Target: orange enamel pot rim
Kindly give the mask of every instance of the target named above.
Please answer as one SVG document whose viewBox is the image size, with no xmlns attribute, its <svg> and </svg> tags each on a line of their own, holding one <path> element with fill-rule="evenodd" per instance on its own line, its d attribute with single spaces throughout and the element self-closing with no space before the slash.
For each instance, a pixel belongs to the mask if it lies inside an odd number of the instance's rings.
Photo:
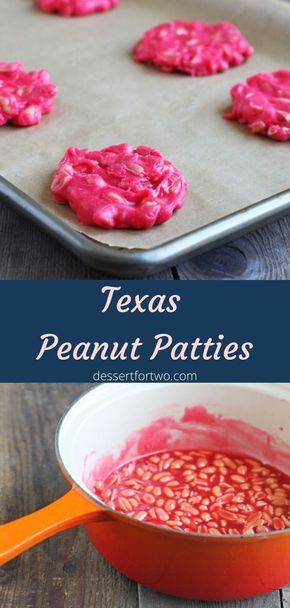
<svg viewBox="0 0 290 608">
<path fill-rule="evenodd" d="M 99 508 L 106 512 L 110 517 L 144 529 L 153 530 L 162 535 L 171 537 L 180 538 L 189 542 L 196 541 L 204 542 L 210 540 L 211 542 L 222 543 L 228 542 L 232 543 L 259 542 L 269 541 L 277 537 L 284 536 L 290 536 L 290 528 L 286 528 L 282 530 L 272 531 L 261 533 L 232 535 L 228 534 L 220 535 L 208 534 L 193 532 L 191 533 L 180 530 L 173 530 L 154 524 L 138 520 L 130 516 L 113 509 L 95 495 L 90 492 L 80 485 L 76 479 L 65 465 L 59 447 L 59 438 L 62 426 L 67 416 L 71 410 L 79 404 L 79 401 L 95 391 L 101 391 L 104 385 L 99 385 L 90 389 L 73 401 L 61 417 L 58 423 L 55 434 L 55 451 L 58 464 L 64 476 L 73 488 L 74 488 L 84 497 Z M 241 384 L 219 384 L 218 386 L 224 386 L 241 387 Z M 216 386 L 214 382 L 211 386 Z"/>
</svg>

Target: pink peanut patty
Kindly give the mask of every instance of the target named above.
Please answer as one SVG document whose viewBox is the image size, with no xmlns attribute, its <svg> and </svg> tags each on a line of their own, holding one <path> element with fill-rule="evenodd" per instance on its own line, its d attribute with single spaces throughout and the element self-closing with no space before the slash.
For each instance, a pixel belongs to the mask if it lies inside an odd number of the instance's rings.
<svg viewBox="0 0 290 608">
<path fill-rule="evenodd" d="M 139 146 L 135 149 L 129 143 L 111 146 L 98 151 L 94 151 L 87 149 L 69 148 L 54 174 L 51 190 L 57 202 L 69 204 L 76 214 L 78 219 L 82 224 L 99 226 L 105 228 L 122 228 L 145 229 L 168 220 L 176 209 L 180 208 L 183 204 L 187 187 L 187 183 L 180 172 L 156 150 L 145 146 Z"/>
<path fill-rule="evenodd" d="M 203 76 L 212 75 L 226 70 L 233 66 L 240 65 L 253 54 L 253 48 L 236 26 L 224 21 L 216 24 L 212 24 L 196 21 L 173 20 L 159 25 L 146 32 L 134 48 L 134 59 L 138 62 L 153 64 L 166 72 L 172 72 L 176 71 L 183 72 L 192 76 Z"/>
<path fill-rule="evenodd" d="M 258 134 L 267 136 L 278 141 L 287 141 L 290 137 L 290 71 L 284 70 L 281 70 L 270 73 L 262 72 L 248 78 L 245 84 L 236 84 L 231 90 L 232 101 L 233 103 L 231 112 L 226 114 L 225 118 L 247 124 L 252 132 Z"/>
<path fill-rule="evenodd" d="M 264 465 L 258 460 L 244 456 L 228 454 L 206 450 L 174 450 L 176 451 L 161 452 L 133 460 L 111 472 L 104 481 L 97 481 L 95 485 L 95 494 L 111 508 L 137 519 L 174 530 L 204 534 L 225 535 L 252 534 L 280 530 L 290 527 L 290 478 L 281 472 L 268 465 Z"/>
<path fill-rule="evenodd" d="M 43 114 L 51 113 L 53 106 L 53 101 L 56 95 L 58 89 L 55 85 L 51 83 L 49 73 L 45 70 L 25 72 L 23 65 L 19 62 L 8 63 L 0 62 L 0 126 L 4 125 L 9 121 L 18 126 L 31 126 L 40 123 Z"/>
<path fill-rule="evenodd" d="M 119 4 L 119 0 L 37 0 L 38 4 L 43 11 L 48 12 L 56 12 L 66 17 L 73 16 L 82 16 L 97 12 L 104 12 L 113 8 Z"/>
</svg>

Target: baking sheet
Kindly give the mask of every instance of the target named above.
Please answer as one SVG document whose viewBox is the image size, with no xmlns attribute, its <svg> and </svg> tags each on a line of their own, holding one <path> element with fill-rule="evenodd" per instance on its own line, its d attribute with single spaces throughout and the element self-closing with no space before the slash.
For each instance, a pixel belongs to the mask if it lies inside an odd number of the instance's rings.
<svg viewBox="0 0 290 608">
<path fill-rule="evenodd" d="M 39 12 L 33 0 L 1 0 L 1 17 L 0 58 L 4 61 L 22 60 L 28 69 L 47 68 L 60 90 L 53 113 L 44 118 L 40 126 L 28 129 L 5 126 L 0 129 L 0 172 L 2 176 L 75 230 L 98 242 L 115 247 L 144 250 L 159 246 L 263 199 L 286 190 L 290 186 L 289 168 L 290 152 L 289 145 L 251 135 L 246 127 L 222 120 L 222 113 L 230 107 L 229 91 L 232 85 L 259 71 L 289 68 L 290 36 L 290 7 L 279 0 L 247 0 L 237 3 L 232 0 L 156 0 L 123 0 L 119 8 L 108 13 L 79 19 L 67 19 Z M 51 175 L 68 146 L 99 148 L 124 141 L 156 147 L 182 171 L 190 184 L 185 206 L 167 223 L 148 231 L 110 231 L 80 226 L 70 208 L 54 204 L 49 191 Z M 222 74 L 205 78 L 192 78 L 177 74 L 165 74 L 152 67 L 136 64 L 131 57 L 131 48 L 145 30 L 159 23 L 173 18 L 198 19 L 213 21 L 226 19 L 236 24 L 255 46 L 255 55 L 244 65 Z"/>
</svg>

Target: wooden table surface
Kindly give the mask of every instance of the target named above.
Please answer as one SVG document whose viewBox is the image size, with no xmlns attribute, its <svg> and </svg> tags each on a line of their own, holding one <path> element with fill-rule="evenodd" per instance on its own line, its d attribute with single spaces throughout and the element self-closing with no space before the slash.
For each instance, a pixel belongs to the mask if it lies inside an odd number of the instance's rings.
<svg viewBox="0 0 290 608">
<path fill-rule="evenodd" d="M 180 600 L 156 593 L 135 584 L 112 568 L 91 545 L 83 529 L 79 527 L 63 533 L 44 542 L 6 565 L 0 569 L 0 606 L 5 608 L 202 608 L 208 605 L 204 602 Z M 54 433 L 58 420 L 69 404 L 90 386 L 83 384 L 45 384 L 8 385 L 2 384 L 0 390 L 0 523 L 22 516 L 51 502 L 66 492 L 68 485 L 59 470 L 54 453 Z M 290 608 L 290 587 L 265 596 L 244 601 L 207 604 L 215 608 Z"/>
<path fill-rule="evenodd" d="M 176 267 L 171 268 L 151 277 L 155 279 L 224 279 L 246 279 L 255 280 L 290 279 L 290 216 L 289 216 L 253 232 L 230 243 L 212 250 Z M 43 231 L 8 207 L 0 201 L 0 279 L 99 279 L 106 278 L 98 272 L 85 266 L 73 255 Z"/>
</svg>

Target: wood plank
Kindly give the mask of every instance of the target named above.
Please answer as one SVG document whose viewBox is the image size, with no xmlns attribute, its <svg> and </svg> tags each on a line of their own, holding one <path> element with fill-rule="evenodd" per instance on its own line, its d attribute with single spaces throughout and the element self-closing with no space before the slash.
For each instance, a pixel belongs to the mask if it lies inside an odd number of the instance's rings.
<svg viewBox="0 0 290 608">
<path fill-rule="evenodd" d="M 223 246 L 216 248 L 181 265 L 177 269 L 179 278 L 183 280 L 202 279 L 216 280 L 220 279 L 257 280 L 290 280 L 290 217 L 286 217 Z"/>
<path fill-rule="evenodd" d="M 149 589 L 139 585 L 138 591 L 139 601 L 139 608 L 190 608 L 194 605 L 192 601 L 169 596 L 164 594 L 158 593 Z"/>
<path fill-rule="evenodd" d="M 186 600 L 168 596 L 163 594 L 157 593 L 149 589 L 139 586 L 139 608 L 205 608 L 206 606 L 210 606 L 210 608 L 281 608 L 279 591 L 266 595 L 254 598 L 243 600 L 223 602 L 207 602 Z"/>
<path fill-rule="evenodd" d="M 91 385 L 77 384 L 48 385 L 15 385 L 0 385 L 0 517 L 2 522 L 21 516 L 45 505 L 59 497 L 67 490 L 68 486 L 58 467 L 54 452 L 54 432 L 59 418 L 69 404 L 73 400 Z M 108 565 L 89 542 L 83 528 L 75 528 L 50 539 L 41 544 L 4 566 L 0 571 L 0 606 L 7 608 L 110 608 L 138 608 L 137 586 Z"/>
<path fill-rule="evenodd" d="M 290 608 L 290 586 L 286 587 L 281 590 L 281 604 L 282 608 Z"/>
<path fill-rule="evenodd" d="M 24 279 L 28 280 L 55 279 L 105 279 L 110 277 L 84 265 L 81 261 L 55 240 L 27 219 L 0 202 L 0 241 L 1 245 L 0 266 L 0 279 Z M 173 278 L 170 268 L 147 278 L 163 280 L 169 280 Z M 145 277 L 139 277 L 140 281 Z"/>
</svg>

